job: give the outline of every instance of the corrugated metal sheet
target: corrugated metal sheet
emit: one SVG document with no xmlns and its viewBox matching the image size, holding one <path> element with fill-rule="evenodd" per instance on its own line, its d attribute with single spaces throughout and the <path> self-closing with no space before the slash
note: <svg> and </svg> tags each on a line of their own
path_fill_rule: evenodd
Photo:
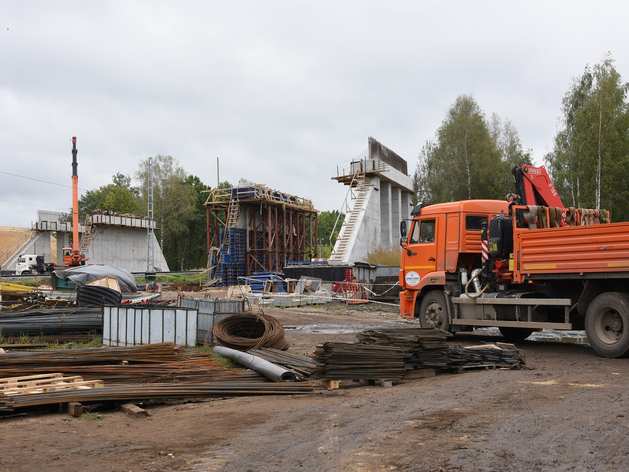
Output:
<svg viewBox="0 0 629 472">
<path fill-rule="evenodd" d="M 198 311 L 197 324 L 197 343 L 214 342 L 214 338 L 208 336 L 208 332 L 217 322 L 233 313 L 240 313 L 245 311 L 245 300 L 217 299 L 189 299 L 185 298 L 180 300 L 181 307 L 190 309 L 194 309 Z"/>
<path fill-rule="evenodd" d="M 166 342 L 171 342 L 178 345 L 195 346 L 197 337 L 198 315 L 197 310 L 178 307 L 150 308 L 141 308 L 118 306 L 105 306 L 103 314 L 103 344 L 111 346 L 132 346 L 136 345 Z"/>
</svg>

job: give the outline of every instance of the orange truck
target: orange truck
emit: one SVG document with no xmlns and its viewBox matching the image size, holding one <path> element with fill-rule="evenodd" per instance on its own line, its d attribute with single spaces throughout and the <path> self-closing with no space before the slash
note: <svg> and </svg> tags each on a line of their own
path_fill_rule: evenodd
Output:
<svg viewBox="0 0 629 472">
<path fill-rule="evenodd" d="M 402 258 L 399 280 L 402 290 L 400 297 L 401 316 L 409 319 L 417 318 L 422 327 L 437 327 L 451 332 L 468 331 L 482 327 L 498 327 L 505 338 L 522 339 L 541 329 L 585 330 L 589 343 L 598 354 L 607 357 L 619 357 L 629 354 L 629 223 L 609 223 L 608 212 L 564 208 L 544 167 L 519 166 L 514 169 L 517 193 L 506 201 L 488 200 L 471 200 L 414 207 L 409 225 L 403 220 L 400 226 Z"/>
</svg>

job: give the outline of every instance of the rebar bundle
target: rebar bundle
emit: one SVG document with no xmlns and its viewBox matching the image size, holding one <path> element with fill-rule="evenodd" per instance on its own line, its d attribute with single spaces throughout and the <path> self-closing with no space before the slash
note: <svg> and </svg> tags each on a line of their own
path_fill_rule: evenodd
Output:
<svg viewBox="0 0 629 472">
<path fill-rule="evenodd" d="M 73 308 L 67 307 L 63 308 L 51 308 L 29 309 L 18 311 L 0 312 L 0 329 L 3 336 L 35 336 L 75 332 L 101 332 L 103 323 L 102 308 L 86 307 Z"/>
<path fill-rule="evenodd" d="M 469 366 L 504 365 L 518 365 L 525 364 L 525 353 L 512 345 L 501 343 L 491 343 L 482 345 L 466 347 L 460 345 L 456 345 L 450 348 L 448 363 L 449 366 Z"/>
<path fill-rule="evenodd" d="M 212 329 L 215 338 L 218 345 L 242 351 L 247 351 L 252 349 L 271 348 L 282 350 L 288 349 L 289 344 L 285 337 L 284 328 L 278 320 L 271 316 L 263 314 L 245 313 L 233 314 L 217 322 Z"/>
<path fill-rule="evenodd" d="M 315 358 L 323 367 L 316 372 L 317 377 L 333 380 L 364 379 L 400 379 L 404 376 L 405 370 L 404 358 L 406 354 L 405 349 L 393 346 L 371 345 L 344 343 L 327 342 L 316 348 Z"/>
<path fill-rule="evenodd" d="M 198 355 L 196 354 L 186 354 L 178 351 L 172 343 L 157 343 L 131 347 L 120 347 L 89 349 L 75 349 L 44 351 L 20 352 L 8 352 L 2 355 L 0 368 L 21 370 L 25 367 L 30 366 L 42 367 L 51 366 L 90 365 L 99 364 L 111 364 L 123 361 L 141 363 L 164 363 L 177 361 L 188 355 Z"/>
<path fill-rule="evenodd" d="M 434 328 L 407 328 L 403 329 L 392 328 L 388 329 L 377 329 L 365 331 L 357 335 L 358 340 L 364 344 L 396 346 L 406 351 L 404 357 L 406 370 L 433 368 L 440 369 L 446 368 L 448 359 L 448 345 L 446 339 L 453 334 Z"/>
<path fill-rule="evenodd" d="M 302 378 L 307 378 L 312 376 L 315 371 L 324 367 L 314 359 L 309 357 L 287 352 L 272 348 L 263 348 L 249 351 L 252 354 L 274 363 L 282 366 L 294 372 Z"/>
<path fill-rule="evenodd" d="M 9 412 L 20 408 L 70 402 L 80 402 L 135 401 L 155 399 L 198 398 L 217 396 L 272 395 L 288 395 L 308 393 L 312 392 L 313 388 L 309 383 L 298 382 L 284 383 L 219 382 L 175 384 L 156 384 L 144 385 L 130 384 L 106 385 L 100 388 L 66 391 L 68 390 L 6 397 L 0 399 L 0 411 Z"/>
<path fill-rule="evenodd" d="M 217 366 L 210 358 L 196 359 L 161 364 L 98 365 L 24 366 L 17 368 L 6 368 L 0 367 L 0 378 L 15 377 L 26 375 L 58 373 L 68 376 L 80 376 L 87 380 L 102 380 L 108 383 L 130 383 L 134 384 L 176 382 L 188 382 L 201 383 L 206 382 L 210 379 L 217 381 L 259 382 L 265 380 L 264 376 L 254 371 L 248 370 L 232 370 Z"/>
</svg>

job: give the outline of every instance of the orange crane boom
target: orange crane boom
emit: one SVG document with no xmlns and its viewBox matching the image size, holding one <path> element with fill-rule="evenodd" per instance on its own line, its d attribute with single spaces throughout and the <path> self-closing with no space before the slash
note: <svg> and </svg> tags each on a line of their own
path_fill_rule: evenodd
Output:
<svg viewBox="0 0 629 472">
<path fill-rule="evenodd" d="M 72 137 L 73 148 L 72 149 L 72 154 L 73 158 L 72 163 L 72 223 L 73 230 L 72 248 L 64 248 L 63 255 L 63 264 L 69 266 L 78 266 L 89 260 L 81 256 L 79 249 L 79 235 L 78 200 L 78 164 L 77 157 L 78 151 L 76 147 L 76 137 Z"/>
</svg>

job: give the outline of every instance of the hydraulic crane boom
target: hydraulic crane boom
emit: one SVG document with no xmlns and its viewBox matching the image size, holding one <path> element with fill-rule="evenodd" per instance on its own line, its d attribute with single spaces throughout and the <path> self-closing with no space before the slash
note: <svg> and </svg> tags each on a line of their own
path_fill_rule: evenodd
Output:
<svg viewBox="0 0 629 472">
<path fill-rule="evenodd" d="M 518 204 L 527 205 L 541 205 L 549 207 L 553 207 L 564 208 L 563 204 L 544 166 L 536 167 L 528 165 L 521 165 L 513 167 L 513 174 L 515 178 L 515 185 L 516 191 L 520 198 Z M 565 220 L 565 214 L 562 214 L 561 226 L 568 226 Z"/>
<path fill-rule="evenodd" d="M 78 166 L 77 157 L 78 151 L 76 147 L 76 137 L 72 137 L 73 146 L 72 151 L 73 160 L 72 161 L 72 225 L 73 229 L 72 248 L 64 248 L 64 252 L 63 257 L 64 261 L 64 265 L 73 266 L 78 266 L 85 262 L 87 259 L 83 258 L 79 250 L 79 229 L 78 206 Z"/>
</svg>

